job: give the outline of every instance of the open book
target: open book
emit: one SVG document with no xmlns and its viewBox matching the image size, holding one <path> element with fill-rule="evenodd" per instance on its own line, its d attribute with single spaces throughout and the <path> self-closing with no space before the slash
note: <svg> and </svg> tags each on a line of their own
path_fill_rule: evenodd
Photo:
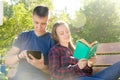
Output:
<svg viewBox="0 0 120 80">
<path fill-rule="evenodd" d="M 80 40 L 76 42 L 76 47 L 74 51 L 73 56 L 78 59 L 84 59 L 82 58 L 87 59 L 89 59 L 94 56 L 94 55 L 96 52 L 98 46 L 98 42 L 96 41 L 95 41 L 90 44 L 85 40 L 83 39 Z"/>
</svg>

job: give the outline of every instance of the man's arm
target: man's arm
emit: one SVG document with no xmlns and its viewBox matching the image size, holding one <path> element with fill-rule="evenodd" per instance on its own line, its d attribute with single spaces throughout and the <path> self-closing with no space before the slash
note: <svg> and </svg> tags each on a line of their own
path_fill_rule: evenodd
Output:
<svg viewBox="0 0 120 80">
<path fill-rule="evenodd" d="M 20 49 L 16 47 L 13 46 L 8 52 L 8 53 L 5 58 L 5 64 L 9 66 L 10 66 L 18 62 L 19 60 L 18 56 L 16 55 L 19 53 Z"/>
</svg>

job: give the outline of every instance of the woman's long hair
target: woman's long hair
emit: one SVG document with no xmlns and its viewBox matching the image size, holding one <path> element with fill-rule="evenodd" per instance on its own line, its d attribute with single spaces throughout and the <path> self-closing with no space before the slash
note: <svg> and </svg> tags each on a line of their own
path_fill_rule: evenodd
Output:
<svg viewBox="0 0 120 80">
<path fill-rule="evenodd" d="M 59 21 L 57 22 L 53 25 L 52 32 L 52 38 L 56 41 L 54 42 L 59 43 L 59 41 L 56 31 L 57 27 L 61 26 L 59 25 L 64 25 L 68 27 L 69 30 L 68 24 L 63 21 Z M 70 39 L 69 46 L 69 47 L 72 51 L 73 53 L 74 49 L 74 46 L 71 40 Z M 70 37 L 71 39 L 71 36 Z"/>
</svg>

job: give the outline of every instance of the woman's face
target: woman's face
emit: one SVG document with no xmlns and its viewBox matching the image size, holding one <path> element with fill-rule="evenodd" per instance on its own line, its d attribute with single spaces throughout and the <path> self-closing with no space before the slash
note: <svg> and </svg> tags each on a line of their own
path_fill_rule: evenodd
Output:
<svg viewBox="0 0 120 80">
<path fill-rule="evenodd" d="M 61 25 L 56 28 L 56 32 L 59 40 L 59 43 L 66 43 L 70 42 L 70 32 L 69 28 L 65 25 L 63 25 L 65 24 Z"/>
</svg>

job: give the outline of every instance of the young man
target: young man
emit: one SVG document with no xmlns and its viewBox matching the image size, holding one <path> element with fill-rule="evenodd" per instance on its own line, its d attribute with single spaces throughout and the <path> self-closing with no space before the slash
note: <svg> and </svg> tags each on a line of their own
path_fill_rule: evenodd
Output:
<svg viewBox="0 0 120 80">
<path fill-rule="evenodd" d="M 47 67 L 48 63 L 48 52 L 50 48 L 54 45 L 54 42 L 52 38 L 51 39 L 51 35 L 50 33 L 46 31 L 46 27 L 48 23 L 49 17 L 49 9 L 47 7 L 43 6 L 38 6 L 34 8 L 33 13 L 33 20 L 34 30 L 29 31 L 25 32 L 22 32 L 15 41 L 15 42 L 12 47 L 8 53 L 7 58 L 6 56 L 5 62 L 8 66 L 12 65 L 18 62 L 19 62 L 19 63 L 16 74 L 15 75 L 11 80 L 48 80 L 50 79 L 48 73 L 47 75 L 48 65 Z M 42 56 L 41 59 L 37 59 L 32 56 L 33 55 L 28 55 L 33 59 L 28 58 L 26 50 L 40 50 L 42 52 Z"/>
</svg>

